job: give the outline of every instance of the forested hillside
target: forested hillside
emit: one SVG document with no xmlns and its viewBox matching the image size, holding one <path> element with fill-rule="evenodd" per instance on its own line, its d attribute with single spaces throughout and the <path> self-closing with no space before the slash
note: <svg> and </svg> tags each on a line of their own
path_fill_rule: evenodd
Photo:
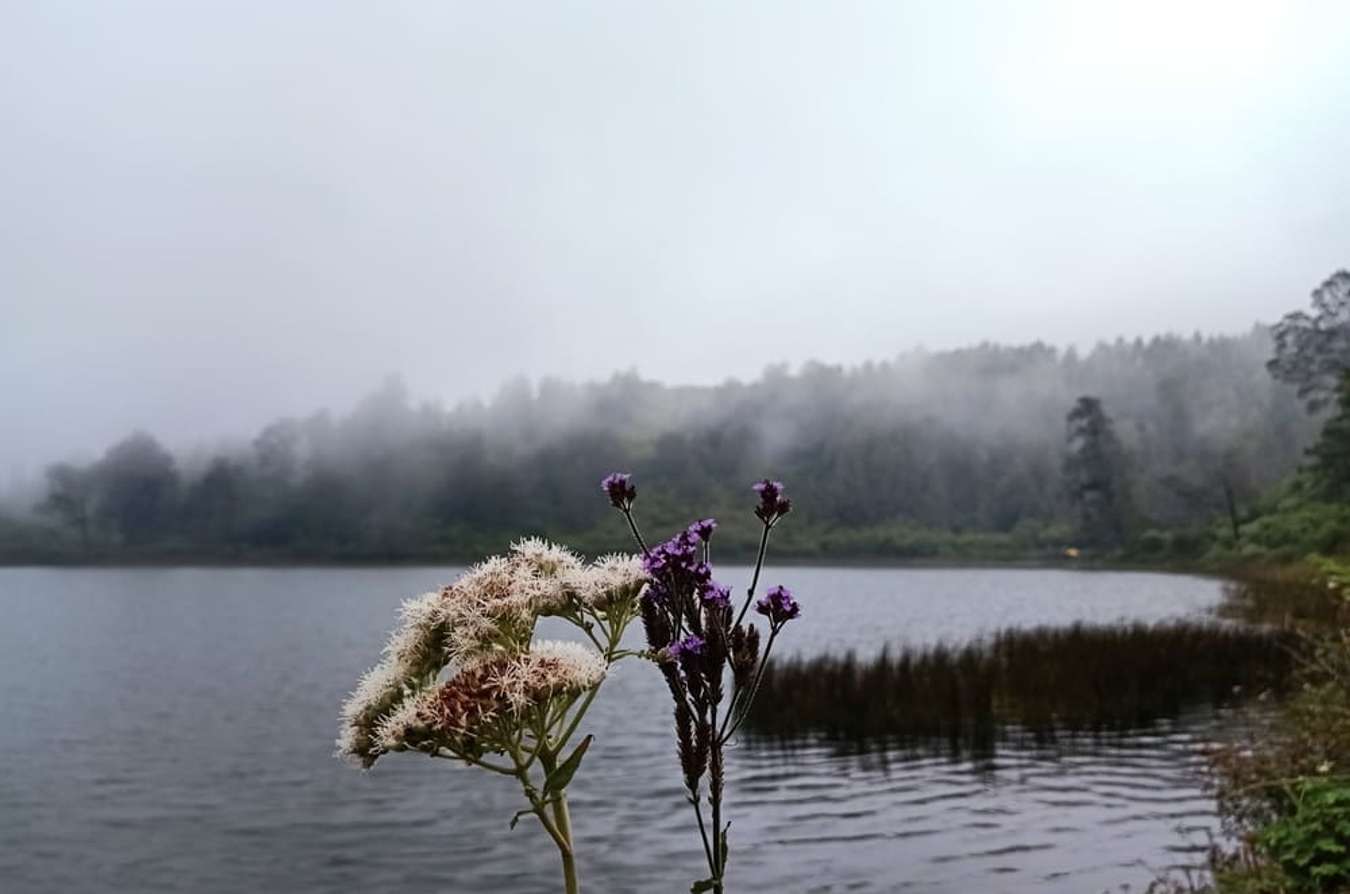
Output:
<svg viewBox="0 0 1350 894">
<path fill-rule="evenodd" d="M 634 472 L 642 490 L 642 510 L 657 524 L 674 524 L 695 513 L 720 515 L 732 550 L 753 532 L 736 524 L 754 479 L 767 475 L 786 481 L 801 519 L 781 546 L 793 552 L 913 557 L 1045 552 L 1095 537 L 1083 526 L 1082 474 L 1066 419 L 1083 395 L 1095 398 L 1117 445 L 1105 474 L 1114 482 L 1111 529 L 1129 537 L 1153 527 L 1182 528 L 1242 508 L 1295 468 L 1322 423 L 1264 368 L 1273 348 L 1267 329 L 1231 337 L 1165 337 L 1100 345 L 1085 354 L 1039 345 L 919 352 L 850 368 L 808 362 L 799 371 L 770 366 L 758 381 L 675 388 L 624 373 L 600 384 L 513 383 L 488 404 L 418 405 L 394 379 L 344 413 L 276 421 L 233 450 L 172 454 L 148 433 L 134 433 L 89 465 L 56 464 L 47 471 L 47 497 L 36 507 L 9 507 L 2 548 L 7 558 L 409 559 L 467 557 L 528 530 L 563 536 L 593 551 L 624 543 L 597 488 L 601 476 L 615 469 Z"/>
</svg>

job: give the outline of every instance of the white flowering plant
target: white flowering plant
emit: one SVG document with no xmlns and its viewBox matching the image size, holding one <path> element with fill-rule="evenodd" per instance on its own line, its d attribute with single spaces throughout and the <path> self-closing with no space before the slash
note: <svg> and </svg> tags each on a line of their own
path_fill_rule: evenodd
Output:
<svg viewBox="0 0 1350 894">
<path fill-rule="evenodd" d="M 407 601 L 381 661 L 366 673 L 343 707 L 338 754 L 367 769 L 388 753 L 413 752 L 457 762 L 516 779 L 528 805 L 511 819 L 512 829 L 521 817 L 535 817 L 555 843 L 561 858 L 565 892 L 580 891 L 567 791 L 592 738 L 588 735 L 575 745 L 571 742 L 613 663 L 633 653 L 619 646 L 625 630 L 638 614 L 638 599 L 648 578 L 638 558 L 615 554 L 588 565 L 566 548 L 533 538 L 514 543 L 508 555 L 488 558 L 447 587 Z M 535 623 L 542 616 L 558 616 L 576 627 L 591 644 L 534 640 Z"/>
</svg>

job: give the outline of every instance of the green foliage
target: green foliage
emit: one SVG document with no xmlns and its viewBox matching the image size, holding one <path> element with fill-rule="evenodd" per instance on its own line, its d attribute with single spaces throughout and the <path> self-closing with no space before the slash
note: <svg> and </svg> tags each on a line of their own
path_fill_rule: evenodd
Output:
<svg viewBox="0 0 1350 894">
<path fill-rule="evenodd" d="M 1266 509 L 1242 525 L 1242 543 L 1235 545 L 1220 530 L 1217 541 L 1224 544 L 1211 558 L 1290 561 L 1301 559 L 1310 554 L 1338 554 L 1350 549 L 1350 503 L 1326 501 L 1318 498 L 1315 487 L 1306 474 L 1297 478 L 1272 500 Z"/>
<path fill-rule="evenodd" d="M 1310 408 L 1315 410 L 1335 399 L 1349 367 L 1350 359 L 1350 271 L 1338 270 L 1320 285 L 1311 295 L 1312 313 L 1297 311 L 1286 315 L 1273 329 L 1275 344 L 1274 357 L 1267 363 L 1272 375 L 1297 387 L 1299 396 L 1307 400 Z"/>
<path fill-rule="evenodd" d="M 1285 874 L 1297 889 L 1312 891 L 1335 891 L 1350 883 L 1350 781 L 1338 780 L 1308 780 L 1297 783 L 1291 792 L 1292 812 L 1266 826 L 1257 835 L 1258 846 Z"/>
<path fill-rule="evenodd" d="M 1341 383 L 1337 406 L 1337 413 L 1328 419 L 1317 442 L 1308 450 L 1312 460 L 1312 472 L 1321 496 L 1331 500 L 1344 500 L 1350 497 L 1350 377 Z"/>
<path fill-rule="evenodd" d="M 587 735 L 567 758 L 551 772 L 547 776 L 543 791 L 546 796 L 562 792 L 569 785 L 593 739 L 593 735 Z"/>
<path fill-rule="evenodd" d="M 1302 631 L 1297 690 L 1275 709 L 1252 716 L 1244 739 L 1212 752 L 1220 811 L 1227 830 L 1247 843 L 1235 852 L 1214 854 L 1214 890 L 1236 894 L 1281 894 L 1298 892 L 1350 890 L 1350 744 L 1350 605 L 1341 588 L 1348 568 L 1343 560 L 1314 557 L 1309 564 L 1318 571 L 1284 569 L 1237 584 L 1230 601 L 1241 617 L 1255 624 L 1282 623 Z"/>
</svg>

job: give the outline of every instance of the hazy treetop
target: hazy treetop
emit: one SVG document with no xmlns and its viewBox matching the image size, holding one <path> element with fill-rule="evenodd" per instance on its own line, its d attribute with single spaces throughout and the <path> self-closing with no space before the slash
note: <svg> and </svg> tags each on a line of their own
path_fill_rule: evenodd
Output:
<svg viewBox="0 0 1350 894">
<path fill-rule="evenodd" d="M 577 3 L 99 2 L 49 0 L 0 8 L 0 384 L 0 477 L 82 448 L 90 454 L 137 426 L 184 445 L 253 430 L 275 416 L 344 405 L 387 372 L 402 373 L 411 392 L 454 401 L 492 393 L 513 375 L 601 378 L 626 367 L 671 383 L 755 377 L 768 363 L 882 359 L 919 344 L 940 348 L 989 340 L 1069 344 L 1169 330 L 1239 331 L 1293 309 L 1344 257 L 1350 224 L 1349 5 L 1339 2 L 906 3 Z"/>
</svg>

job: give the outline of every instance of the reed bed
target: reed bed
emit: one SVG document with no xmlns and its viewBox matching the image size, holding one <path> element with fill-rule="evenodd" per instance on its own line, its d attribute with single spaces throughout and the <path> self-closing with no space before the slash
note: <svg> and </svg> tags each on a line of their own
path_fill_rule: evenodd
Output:
<svg viewBox="0 0 1350 894">
<path fill-rule="evenodd" d="M 852 654 L 777 661 L 769 666 L 747 725 L 753 741 L 787 744 L 804 739 L 823 739 L 862 750 L 892 748 L 991 754 L 997 743 L 1012 738 L 1049 742 L 1066 735 L 1102 736 L 1146 728 L 1199 707 L 1219 708 L 1263 692 L 1280 692 L 1294 664 L 1295 635 L 1287 632 L 1212 622 L 1179 622 L 1162 624 L 1082 625 L 1005 630 L 962 646 L 889 649 L 866 661 Z"/>
</svg>

